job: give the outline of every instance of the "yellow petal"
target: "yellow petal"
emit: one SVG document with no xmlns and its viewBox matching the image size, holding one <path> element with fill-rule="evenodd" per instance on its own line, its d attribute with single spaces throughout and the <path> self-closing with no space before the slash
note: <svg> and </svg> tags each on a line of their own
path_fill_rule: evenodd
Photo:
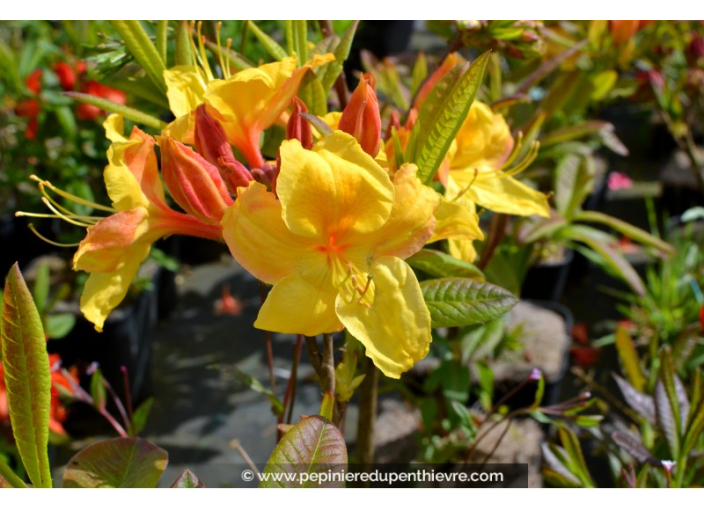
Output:
<svg viewBox="0 0 704 510">
<path fill-rule="evenodd" d="M 420 180 L 416 177 L 417 169 L 415 165 L 405 164 L 396 173 L 393 181 L 395 193 L 395 199 L 389 218 L 382 228 L 372 233 L 356 237 L 351 240 L 351 244 L 358 245 L 374 246 L 374 256 L 388 255 L 405 259 L 422 249 L 432 234 L 435 221 L 434 214 L 441 198 L 433 189 L 423 185 Z"/>
<path fill-rule="evenodd" d="M 135 126 L 129 139 L 125 142 L 113 142 L 107 152 L 109 163 L 104 172 L 107 191 L 115 208 L 121 211 L 141 206 L 147 207 L 150 202 L 164 204 L 165 200 L 154 150 L 155 141 L 152 137 L 147 135 Z"/>
<path fill-rule="evenodd" d="M 373 302 L 369 308 L 354 300 L 349 304 L 340 294 L 336 303 L 337 315 L 353 336 L 363 343 L 366 349 L 366 353 L 387 377 L 397 378 L 427 355 L 431 339 L 431 318 L 424 301 L 420 287 L 414 273 L 405 262 L 395 257 L 380 257 L 371 267 L 373 282 L 368 292 L 373 292 Z"/>
<path fill-rule="evenodd" d="M 80 302 L 80 308 L 86 319 L 93 323 L 97 331 L 102 331 L 104 323 L 110 312 L 120 304 L 124 298 L 132 281 L 136 275 L 141 263 L 148 255 L 150 245 L 143 243 L 135 247 L 135 253 L 117 270 L 106 273 L 91 273 L 85 285 Z"/>
<path fill-rule="evenodd" d="M 441 198 L 441 202 L 435 213 L 435 228 L 432 236 L 428 242 L 430 243 L 445 239 L 483 240 L 484 236 L 479 227 L 479 218 L 475 211 L 474 203 L 464 197 L 451 201 L 443 197 Z"/>
<path fill-rule="evenodd" d="M 487 177 L 480 175 L 471 185 L 467 191 L 466 196 L 481 206 L 495 212 L 522 216 L 537 215 L 549 218 L 550 210 L 547 198 L 545 194 L 531 188 L 512 177 L 506 176 L 499 176 Z"/>
<path fill-rule="evenodd" d="M 281 61 L 253 68 L 242 70 L 226 80 L 216 80 L 208 84 L 204 99 L 209 104 L 221 113 L 227 122 L 233 122 L 243 126 L 250 126 L 256 123 L 263 129 L 269 127 L 276 119 L 271 117 L 270 106 L 272 99 L 293 74 L 296 67 L 296 57 L 287 57 Z M 266 122 L 257 122 L 265 111 L 267 117 Z M 288 101 L 282 109 L 288 106 Z M 291 96 L 296 93 L 293 89 Z"/>
<path fill-rule="evenodd" d="M 195 142 L 195 110 L 190 112 L 190 113 L 177 118 L 166 126 L 162 131 L 162 135 L 169 136 L 182 143 L 193 145 Z"/>
<path fill-rule="evenodd" d="M 335 312 L 335 298 L 337 294 L 329 279 L 316 286 L 295 275 L 284 278 L 273 287 L 260 311 L 254 326 L 260 329 L 291 334 L 302 334 L 308 336 L 313 336 L 323 333 L 330 333 L 342 330 L 342 325 Z"/>
<path fill-rule="evenodd" d="M 465 239 L 450 239 L 448 242 L 449 252 L 454 258 L 472 263 L 476 260 L 477 253 L 472 241 Z"/>
<path fill-rule="evenodd" d="M 112 113 L 104 120 L 103 126 L 106 132 L 106 137 L 112 142 L 125 142 L 128 140 L 124 135 L 124 119 L 122 115 Z"/>
<path fill-rule="evenodd" d="M 463 170 L 472 174 L 475 170 L 484 171 L 500 168 L 510 155 L 514 142 L 508 125 L 502 115 L 494 113 L 489 106 L 478 101 L 474 101 L 468 115 L 454 139 L 455 145 L 449 155 L 451 170 Z"/>
<path fill-rule="evenodd" d="M 308 240 L 292 233 L 283 221 L 281 204 L 272 193 L 268 192 L 265 186 L 253 181 L 247 188 L 238 188 L 238 198 L 233 205 L 226 210 L 222 222 L 224 238 L 234 258 L 246 269 L 259 279 L 269 284 L 273 284 L 297 271 L 305 272 L 307 267 L 321 267 L 325 264 L 326 256 L 315 249 Z"/>
<path fill-rule="evenodd" d="M 172 68 L 164 71 L 163 75 L 166 83 L 168 100 L 171 111 L 178 118 L 187 115 L 203 103 L 207 80 L 205 75 L 201 68 L 197 66 L 176 66 Z"/>
<path fill-rule="evenodd" d="M 277 180 L 277 193 L 282 203 L 284 220 L 292 232 L 326 242 L 330 238 L 335 237 L 337 244 L 344 244 L 346 235 L 350 233 L 368 233 L 379 229 L 389 217 L 394 199 L 393 184 L 384 170 L 368 155 L 363 151 L 355 139 L 348 134 L 337 131 L 316 144 L 311 151 L 303 149 L 297 140 L 285 141 L 280 148 L 281 170 Z"/>
</svg>

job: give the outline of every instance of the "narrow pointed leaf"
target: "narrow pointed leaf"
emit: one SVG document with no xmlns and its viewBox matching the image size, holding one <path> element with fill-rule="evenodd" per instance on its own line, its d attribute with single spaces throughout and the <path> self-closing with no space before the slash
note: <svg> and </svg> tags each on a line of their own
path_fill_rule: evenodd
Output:
<svg viewBox="0 0 704 510">
<path fill-rule="evenodd" d="M 16 262 L 9 272 L 5 285 L 2 307 L 2 335 L 1 339 L 4 376 L 7 393 L 7 401 L 15 442 L 26 471 L 33 485 L 37 487 L 50 488 L 52 484 L 48 455 L 48 434 L 51 393 L 51 377 L 45 337 L 41 321 L 31 294 Z"/>
<path fill-rule="evenodd" d="M 658 463 L 657 459 L 645 448 L 642 443 L 626 432 L 616 431 L 611 436 L 613 441 L 622 448 L 630 455 L 641 463 Z"/>
<path fill-rule="evenodd" d="M 88 94 L 73 92 L 66 92 L 65 95 L 81 102 L 95 106 L 112 113 L 116 113 L 143 126 L 149 127 L 160 130 L 166 127 L 166 123 L 150 115 L 130 107 Z"/>
<path fill-rule="evenodd" d="M 656 413 L 654 401 L 652 397 L 638 391 L 630 384 L 626 380 L 614 374 L 613 376 L 622 393 L 627 404 L 649 422 L 654 425 L 656 424 Z"/>
<path fill-rule="evenodd" d="M 422 249 L 405 261 L 413 268 L 421 271 L 435 278 L 448 277 L 459 277 L 479 279 L 485 279 L 482 271 L 472 264 L 455 258 L 450 255 L 440 251 L 428 249 Z"/>
<path fill-rule="evenodd" d="M 168 20 L 159 20 L 157 22 L 155 44 L 157 53 L 161 59 L 165 66 L 167 66 L 167 44 L 168 24 Z"/>
<path fill-rule="evenodd" d="M 300 115 L 308 122 L 319 132 L 322 137 L 329 136 L 333 131 L 323 120 L 316 116 L 308 113 L 301 113 Z"/>
<path fill-rule="evenodd" d="M 296 54 L 298 58 L 299 66 L 308 60 L 307 20 L 286 20 L 285 23 L 286 41 L 289 54 Z"/>
<path fill-rule="evenodd" d="M 150 78 L 160 90 L 166 91 L 166 87 L 163 73 L 166 68 L 156 48 L 141 24 L 139 20 L 114 20 L 110 22 L 115 30 L 125 43 L 128 51 L 143 68 Z"/>
<path fill-rule="evenodd" d="M 511 309 L 518 301 L 517 297 L 506 290 L 498 286 L 468 278 L 449 277 L 438 279 L 428 280 L 421 282 L 421 289 L 432 320 L 432 327 L 446 327 L 467 326 L 490 321 L 502 315 Z"/>
<path fill-rule="evenodd" d="M 252 21 L 247 21 L 248 29 L 252 32 L 272 58 L 280 61 L 288 56 L 287 52 L 273 39 L 264 32 Z"/>
<path fill-rule="evenodd" d="M 632 240 L 646 246 L 652 247 L 669 254 L 674 253 L 675 249 L 671 245 L 643 230 L 631 225 L 624 221 L 607 215 L 597 211 L 580 211 L 573 216 L 576 221 L 590 222 L 602 224 L 607 226 L 626 236 Z"/>
<path fill-rule="evenodd" d="M 167 452 L 146 440 L 137 438 L 117 438 L 98 442 L 80 451 L 69 461 L 64 474 L 63 486 L 67 488 L 155 488 L 167 464 L 168 458 Z"/>
<path fill-rule="evenodd" d="M 205 485 L 187 468 L 174 482 L 171 486 L 171 488 L 205 488 Z"/>
<path fill-rule="evenodd" d="M 0 455 L 0 488 L 26 488 L 26 485 L 14 472 L 5 462 Z"/>
<path fill-rule="evenodd" d="M 188 22 L 184 20 L 179 22 L 176 34 L 175 57 L 176 66 L 185 66 L 193 64 L 193 59 L 191 47 L 191 41 L 190 28 Z"/>
<path fill-rule="evenodd" d="M 419 114 L 418 119 L 424 127 L 424 132 L 418 137 L 418 156 L 415 162 L 420 170 L 419 177 L 422 181 L 427 183 L 432 180 L 462 124 L 466 118 L 472 103 L 480 86 L 491 53 L 487 52 L 477 58 L 469 67 L 460 66 L 449 72 L 438 84 L 426 100 Z"/>
<path fill-rule="evenodd" d="M 676 416 L 677 410 L 671 405 L 666 388 L 662 381 L 658 380 L 655 386 L 654 393 L 654 400 L 658 424 L 666 436 L 670 449 L 671 458 L 678 458 L 680 447 L 680 440 L 678 422 Z"/>
<path fill-rule="evenodd" d="M 424 52 L 419 53 L 413 68 L 412 73 L 411 95 L 414 96 L 417 92 L 426 79 L 428 75 L 428 68 L 427 61 Z"/>
<path fill-rule="evenodd" d="M 646 379 L 640 367 L 638 355 L 632 340 L 627 330 L 620 325 L 616 330 L 615 335 L 615 342 L 618 354 L 623 366 L 626 376 L 633 387 L 640 392 L 644 390 L 646 383 Z"/>
<path fill-rule="evenodd" d="M 320 77 L 321 83 L 325 91 L 329 93 L 338 77 L 343 69 L 343 65 L 349 54 L 359 21 L 355 20 L 348 28 L 343 35 L 334 51 L 335 61 L 328 63 L 324 69 L 324 73 Z"/>
<path fill-rule="evenodd" d="M 289 474 L 316 473 L 333 473 L 344 470 L 347 464 L 347 453 L 345 441 L 339 429 L 330 421 L 320 416 L 311 416 L 305 418 L 288 430 L 274 450 L 266 465 L 264 472 L 272 474 L 279 473 Z M 338 487 L 343 484 L 337 481 L 320 484 L 316 481 L 302 482 L 297 476 L 295 480 L 287 480 L 285 476 L 281 481 L 271 477 L 260 482 L 260 487 L 269 488 L 314 487 Z"/>
</svg>

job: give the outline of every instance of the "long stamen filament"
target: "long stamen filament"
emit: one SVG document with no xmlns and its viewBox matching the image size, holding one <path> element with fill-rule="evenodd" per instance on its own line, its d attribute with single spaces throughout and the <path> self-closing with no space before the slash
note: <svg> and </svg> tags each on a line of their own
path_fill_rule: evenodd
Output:
<svg viewBox="0 0 704 510">
<path fill-rule="evenodd" d="M 51 240 L 47 238 L 41 234 L 37 231 L 33 224 L 29 223 L 28 227 L 36 236 L 45 242 L 52 245 L 63 248 L 79 246 L 80 243 L 59 243 Z"/>
<path fill-rule="evenodd" d="M 42 197 L 42 202 L 60 218 L 67 222 L 80 227 L 86 228 L 94 224 L 92 223 L 86 223 L 75 219 L 75 216 L 73 217 L 66 215 L 62 213 L 57 209 L 44 197 Z"/>
<path fill-rule="evenodd" d="M 30 179 L 37 181 L 59 195 L 81 205 L 104 211 L 111 213 L 117 213 L 116 209 L 92 202 L 86 200 L 62 190 L 54 186 L 48 181 L 43 180 L 34 175 L 30 175 Z"/>
</svg>

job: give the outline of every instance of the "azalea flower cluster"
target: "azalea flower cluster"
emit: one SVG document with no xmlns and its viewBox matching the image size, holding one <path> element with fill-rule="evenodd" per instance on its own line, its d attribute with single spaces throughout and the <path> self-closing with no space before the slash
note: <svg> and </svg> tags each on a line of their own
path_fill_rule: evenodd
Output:
<svg viewBox="0 0 704 510">
<path fill-rule="evenodd" d="M 205 58 L 189 66 L 177 66 L 164 72 L 170 106 L 176 119 L 155 137 L 135 127 L 125 136 L 123 118 L 112 114 L 104 124 L 111 144 L 104 176 L 112 207 L 86 203 L 38 178 L 47 205 L 58 215 L 88 230 L 74 257 L 73 268 L 90 273 L 80 304 L 84 314 L 100 331 L 109 313 L 122 302 L 132 281 L 155 240 L 175 234 L 225 241 L 236 261 L 271 288 L 254 326 L 265 330 L 310 336 L 347 330 L 362 343 L 373 362 L 387 376 L 397 378 L 427 354 L 431 340 L 431 320 L 418 280 L 405 260 L 430 243 L 446 239 L 454 256 L 471 261 L 475 255 L 471 242 L 482 239 L 476 206 L 512 214 L 550 214 L 545 196 L 513 178 L 531 159 L 514 164 L 517 149 L 505 120 L 486 105 L 476 102 L 459 132 L 437 177 L 445 189 L 444 195 L 419 181 L 416 165 L 407 163 L 396 168 L 390 136 L 384 137 L 373 77 L 364 75 L 343 111 L 326 115 L 311 124 L 305 103 L 296 96 L 305 76 L 335 58 L 328 53 L 300 65 L 296 56 L 234 73 L 224 66 L 224 78 L 214 78 Z M 412 128 L 417 111 L 434 86 L 460 59 L 452 54 L 426 83 L 404 127 L 395 121 L 400 138 Z M 261 134 L 276 123 L 287 129 L 275 160 L 266 160 L 260 148 Z M 108 217 L 77 216 L 57 203 L 51 192 L 108 213 Z M 154 149 L 158 144 L 161 156 L 160 166 Z M 180 211 L 171 206 L 164 187 Z M 233 146 L 244 160 L 238 161 Z"/>
</svg>

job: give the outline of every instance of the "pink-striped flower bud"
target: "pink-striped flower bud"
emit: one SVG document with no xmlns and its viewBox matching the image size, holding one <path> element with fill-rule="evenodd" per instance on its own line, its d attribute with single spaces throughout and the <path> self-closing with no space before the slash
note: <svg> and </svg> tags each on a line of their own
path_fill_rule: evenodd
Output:
<svg viewBox="0 0 704 510">
<path fill-rule="evenodd" d="M 196 123 L 194 135 L 196 149 L 211 165 L 215 166 L 232 194 L 236 195 L 238 187 L 246 187 L 253 179 L 251 174 L 243 164 L 236 160 L 226 134 L 220 122 L 207 112 L 206 105 L 202 104 L 196 110 Z"/>
<path fill-rule="evenodd" d="M 364 151 L 373 157 L 377 155 L 380 148 L 381 136 L 381 122 L 378 101 L 375 91 L 375 80 L 372 74 L 363 74 L 357 87 L 353 93 L 348 104 L 344 110 L 340 119 L 338 127 L 341 131 L 345 132 L 355 137 Z"/>
<path fill-rule="evenodd" d="M 234 203 L 227 188 L 217 168 L 189 147 L 165 135 L 160 141 L 161 148 L 162 174 L 165 185 L 176 202 L 189 214 L 207 223 L 214 224 L 219 224 L 226 208 Z"/>
</svg>

